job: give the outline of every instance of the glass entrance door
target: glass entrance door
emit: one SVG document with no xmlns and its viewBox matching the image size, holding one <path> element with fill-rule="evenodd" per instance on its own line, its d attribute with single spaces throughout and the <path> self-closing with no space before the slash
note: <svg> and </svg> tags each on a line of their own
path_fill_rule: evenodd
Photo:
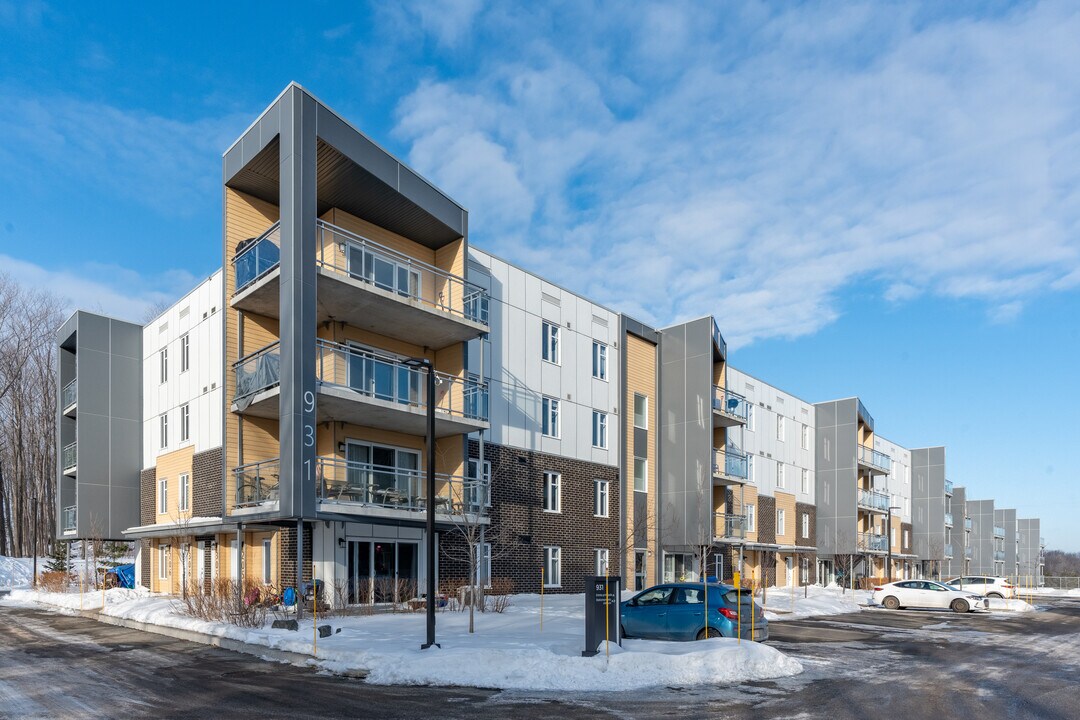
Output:
<svg viewBox="0 0 1080 720">
<path fill-rule="evenodd" d="M 348 552 L 349 602 L 353 604 L 380 603 L 399 603 L 417 596 L 419 543 L 386 541 L 348 541 Z"/>
</svg>

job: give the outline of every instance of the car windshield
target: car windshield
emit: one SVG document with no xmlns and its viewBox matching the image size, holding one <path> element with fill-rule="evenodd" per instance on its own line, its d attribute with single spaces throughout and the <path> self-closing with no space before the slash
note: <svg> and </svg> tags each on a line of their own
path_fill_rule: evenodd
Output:
<svg viewBox="0 0 1080 720">
<path fill-rule="evenodd" d="M 668 604 L 673 588 L 669 587 L 661 587 L 648 590 L 635 598 L 635 604 L 640 606 L 659 605 Z"/>
</svg>

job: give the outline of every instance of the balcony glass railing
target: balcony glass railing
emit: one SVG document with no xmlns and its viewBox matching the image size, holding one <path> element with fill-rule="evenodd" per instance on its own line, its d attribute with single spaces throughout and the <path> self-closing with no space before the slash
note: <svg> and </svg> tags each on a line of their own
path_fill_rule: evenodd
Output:
<svg viewBox="0 0 1080 720">
<path fill-rule="evenodd" d="M 65 471 L 77 467 L 78 456 L 77 447 L 77 442 L 73 442 L 65 446 L 62 450 L 62 464 Z"/>
<path fill-rule="evenodd" d="M 871 551 L 886 552 L 888 549 L 888 539 L 884 534 L 864 533 L 858 533 L 858 542 L 859 550 L 866 551 Z"/>
<path fill-rule="evenodd" d="M 77 506 L 68 506 L 63 509 L 63 519 L 62 530 L 67 531 L 76 530 L 77 510 Z"/>
<path fill-rule="evenodd" d="M 745 537 L 746 531 L 746 516 L 727 513 L 719 513 L 714 513 L 714 532 L 716 538 L 735 538 L 740 539 Z"/>
<path fill-rule="evenodd" d="M 234 399 L 239 399 L 276 386 L 280 383 L 280 343 L 276 341 L 269 345 L 241 359 L 234 364 L 235 388 L 235 394 Z"/>
<path fill-rule="evenodd" d="M 1005 551 L 994 551 L 994 561 L 1005 561 Z"/>
<path fill-rule="evenodd" d="M 243 465 L 234 469 L 236 507 L 253 507 L 278 500 L 278 495 L 280 471 L 280 463 L 278 458 L 274 458 Z"/>
<path fill-rule="evenodd" d="M 945 525 L 951 527 L 953 524 L 953 518 L 952 513 L 946 512 L 944 518 Z"/>
<path fill-rule="evenodd" d="M 860 507 L 868 508 L 884 512 L 887 512 L 889 505 L 889 497 L 887 494 L 871 490 L 859 489 L 857 501 Z"/>
<path fill-rule="evenodd" d="M 65 410 L 77 404 L 78 393 L 77 388 L 77 379 L 73 379 L 62 388 L 62 409 Z"/>
<path fill-rule="evenodd" d="M 971 531 L 973 526 L 972 522 L 972 518 L 968 517 L 964 517 L 964 531 Z"/>
<path fill-rule="evenodd" d="M 738 394 L 718 386 L 714 386 L 713 391 L 713 408 L 728 415 L 736 417 L 745 423 L 748 417 L 748 402 L 746 398 Z"/>
<path fill-rule="evenodd" d="M 440 268 L 428 264 L 357 234 L 321 220 L 317 222 L 318 242 L 318 263 L 323 269 L 367 283 L 431 309 L 446 312 L 483 325 L 489 325 L 489 295 L 484 289 Z"/>
<path fill-rule="evenodd" d="M 365 505 L 409 511 L 422 511 L 427 509 L 426 474 L 424 470 L 349 461 L 338 457 L 317 457 L 316 462 L 317 497 L 322 501 Z M 435 474 L 435 510 L 449 514 L 483 513 L 490 504 L 490 485 L 487 480 L 443 474 Z"/>
<path fill-rule="evenodd" d="M 746 454 L 733 448 L 719 449 L 714 449 L 714 459 L 713 470 L 714 476 L 724 476 L 742 479 L 748 479 L 748 459 Z"/>
<path fill-rule="evenodd" d="M 945 493 L 948 495 L 952 495 L 954 486 L 951 480 L 945 479 Z"/>
<path fill-rule="evenodd" d="M 1005 537 L 1005 531 L 1004 527 L 1000 526 L 993 526 L 993 532 L 995 537 L 1001 537 L 1001 538 Z"/>
<path fill-rule="evenodd" d="M 967 546 L 964 550 L 964 554 L 965 558 L 971 558 L 973 555 L 973 548 L 969 546 Z"/>
<path fill-rule="evenodd" d="M 259 279 L 279 265 L 280 261 L 280 228 L 279 223 L 274 223 L 265 233 L 257 238 L 246 240 L 240 243 L 237 248 L 236 254 L 232 260 L 235 278 L 235 294 L 239 292 Z"/>
<path fill-rule="evenodd" d="M 945 544 L 944 549 L 944 557 L 949 558 L 953 557 L 953 546 L 950 542 L 949 544 Z"/>
<path fill-rule="evenodd" d="M 863 445 L 858 445 L 858 462 L 877 468 L 887 472 L 891 471 L 891 458 L 885 454 Z"/>
</svg>

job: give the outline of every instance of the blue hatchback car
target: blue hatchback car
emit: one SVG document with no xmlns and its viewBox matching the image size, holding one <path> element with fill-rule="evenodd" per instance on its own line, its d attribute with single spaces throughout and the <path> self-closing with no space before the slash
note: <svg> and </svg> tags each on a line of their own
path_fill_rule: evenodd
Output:
<svg viewBox="0 0 1080 720">
<path fill-rule="evenodd" d="M 622 603 L 622 633 L 624 637 L 661 640 L 692 640 L 710 637 L 739 637 L 749 640 L 764 641 L 768 640 L 768 622 L 748 592 L 737 592 L 735 587 L 719 583 L 670 583 L 652 587 Z M 708 623 L 705 618 L 706 606 L 708 611 Z"/>
</svg>

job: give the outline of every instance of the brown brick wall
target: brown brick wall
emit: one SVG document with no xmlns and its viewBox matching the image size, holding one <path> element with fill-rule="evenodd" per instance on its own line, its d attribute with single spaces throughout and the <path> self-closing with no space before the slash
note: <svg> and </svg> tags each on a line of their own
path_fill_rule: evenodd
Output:
<svg viewBox="0 0 1080 720">
<path fill-rule="evenodd" d="M 218 447 L 204 452 L 195 454 L 192 461 L 192 514 L 197 517 L 217 517 L 222 515 L 222 485 L 223 479 L 222 448 Z"/>
<path fill-rule="evenodd" d="M 141 583 L 145 588 L 150 588 L 151 582 L 151 544 L 149 540 L 140 540 L 141 554 Z"/>
<path fill-rule="evenodd" d="M 758 542 L 765 544 L 772 544 L 776 542 L 776 502 L 775 498 L 768 496 L 759 494 L 757 500 L 758 506 L 757 513 L 757 534 Z"/>
<path fill-rule="evenodd" d="M 296 525 L 280 528 L 280 575 L 282 588 L 287 587 L 297 587 L 296 572 L 297 546 L 296 542 L 297 534 Z M 304 554 L 305 561 L 302 576 L 302 581 L 310 581 L 312 569 L 311 561 L 312 553 L 312 527 L 309 523 L 305 523 L 303 528 Z"/>
<path fill-rule="evenodd" d="M 901 523 L 901 532 L 900 543 L 902 547 L 901 552 L 904 554 L 912 554 L 912 549 L 911 542 L 913 539 L 913 527 L 911 523 Z M 905 544 L 904 541 L 905 533 L 909 541 Z"/>
<path fill-rule="evenodd" d="M 146 525 L 154 524 L 156 516 L 156 466 L 140 472 L 140 525 Z"/>
<path fill-rule="evenodd" d="M 816 506 L 808 503 L 796 503 L 796 513 L 797 517 L 796 534 L 796 545 L 806 547 L 816 547 Z M 809 538 L 804 538 L 802 534 L 802 518 L 804 514 L 809 514 Z"/>
</svg>

